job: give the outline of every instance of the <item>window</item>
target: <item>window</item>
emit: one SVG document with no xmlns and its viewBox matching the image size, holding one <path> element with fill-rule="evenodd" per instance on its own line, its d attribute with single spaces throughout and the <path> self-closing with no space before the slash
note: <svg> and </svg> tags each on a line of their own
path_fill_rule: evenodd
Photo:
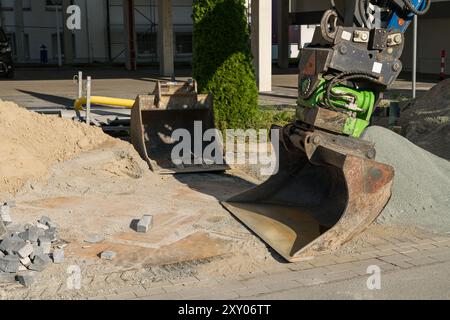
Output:
<svg viewBox="0 0 450 320">
<path fill-rule="evenodd" d="M 15 33 L 9 33 L 7 34 L 6 35 L 9 40 L 10 40 L 10 44 L 12 48 L 12 53 L 14 58 L 17 58 L 17 42 Z M 29 59 L 30 57 L 30 44 L 29 35 L 25 33 L 23 36 L 24 46 L 24 57 L 25 59 Z"/>
<path fill-rule="evenodd" d="M 0 1 L 0 11 L 13 11 L 15 6 L 15 1 L 20 1 L 18 0 L 4 0 Z M 31 9 L 31 0 L 22 0 L 22 3 L 23 11 L 30 11 Z"/>
<path fill-rule="evenodd" d="M 192 33 L 176 33 L 175 37 L 176 53 L 179 54 L 192 54 Z"/>
<path fill-rule="evenodd" d="M 5 34 L 1 28 L 0 30 L 0 42 L 7 42 L 7 38 Z"/>
<path fill-rule="evenodd" d="M 58 47 L 57 34 L 55 33 L 53 33 L 51 37 L 52 39 L 52 55 L 53 59 L 57 59 L 58 57 Z M 64 44 L 63 33 L 60 32 L 60 37 L 61 53 L 62 59 L 64 56 Z"/>
<path fill-rule="evenodd" d="M 49 11 L 55 11 L 55 8 L 57 5 L 58 9 L 58 10 L 62 10 L 62 0 L 46 0 L 46 10 Z"/>
<path fill-rule="evenodd" d="M 62 0 L 46 0 L 46 6 L 62 6 Z"/>
<path fill-rule="evenodd" d="M 137 35 L 137 39 L 138 55 L 141 56 L 156 56 L 157 52 L 157 34 L 155 33 L 145 32 L 139 33 L 138 31 Z"/>
</svg>

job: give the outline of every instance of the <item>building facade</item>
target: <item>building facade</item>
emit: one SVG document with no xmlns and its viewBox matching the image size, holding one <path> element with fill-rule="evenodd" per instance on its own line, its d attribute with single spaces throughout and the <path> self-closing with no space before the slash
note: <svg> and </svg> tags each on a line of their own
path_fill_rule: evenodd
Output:
<svg viewBox="0 0 450 320">
<path fill-rule="evenodd" d="M 12 41 L 15 61 L 26 63 L 41 63 L 41 50 L 46 49 L 49 63 L 57 63 L 59 46 L 64 63 L 123 63 L 126 59 L 127 43 L 124 13 L 124 0 L 0 0 L 0 23 Z M 323 11 L 329 8 L 330 0 L 268 0 L 272 2 L 271 23 L 267 21 L 272 27 L 272 60 L 279 60 L 283 57 L 296 58 L 301 47 L 311 41 L 315 26 L 320 21 Z M 419 18 L 418 33 L 418 72 L 436 74 L 440 73 L 441 52 L 446 51 L 446 73 L 450 74 L 450 39 L 447 34 L 450 29 L 450 0 L 434 0 L 430 12 L 425 16 Z M 160 0 L 134 0 L 134 24 L 136 36 L 136 58 L 138 63 L 158 62 L 161 54 L 158 49 L 159 7 Z M 173 30 L 173 49 L 175 61 L 192 61 L 192 0 L 171 0 L 171 11 Z M 64 11 L 71 3 L 81 8 L 81 29 L 70 31 L 63 27 L 68 16 Z M 407 39 L 403 61 L 405 71 L 411 70 L 412 62 L 412 27 L 406 34 Z M 246 0 L 249 10 L 249 23 L 251 12 L 251 0 Z M 287 60 L 279 66 L 287 67 Z M 60 36 L 58 42 L 57 29 Z"/>
<path fill-rule="evenodd" d="M 40 63 L 42 45 L 47 47 L 49 62 L 56 62 L 58 53 L 57 28 L 59 29 L 63 57 L 66 48 L 72 48 L 73 63 L 116 62 L 123 62 L 125 55 L 125 32 L 123 8 L 123 0 L 73 0 L 68 2 L 79 6 L 81 10 L 81 29 L 68 32 L 62 28 L 68 16 L 63 9 L 64 5 L 62 0 L 4 0 L 0 0 L 0 16 L 1 24 L 12 41 L 15 59 L 23 62 Z M 158 60 L 157 40 L 158 24 L 158 6 L 156 0 L 135 0 L 135 24 L 138 62 L 150 62 Z M 190 60 L 192 55 L 192 0 L 173 0 L 173 8 L 174 52 L 176 60 Z M 23 30 L 23 55 L 20 60 L 17 54 L 21 51 L 18 44 L 20 30 Z M 22 1 L 22 14 L 16 4 Z M 73 45 L 65 46 L 66 41 L 71 41 Z M 54 1 L 57 2 L 58 16 L 56 12 Z M 59 18 L 58 28 L 56 19 Z"/>
</svg>

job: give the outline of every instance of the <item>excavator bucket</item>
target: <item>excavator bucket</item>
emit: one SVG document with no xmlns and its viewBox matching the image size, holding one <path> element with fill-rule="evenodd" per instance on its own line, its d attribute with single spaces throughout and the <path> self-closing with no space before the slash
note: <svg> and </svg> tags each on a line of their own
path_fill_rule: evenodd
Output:
<svg viewBox="0 0 450 320">
<path fill-rule="evenodd" d="M 131 112 L 131 137 L 132 143 L 143 159 L 146 160 L 152 170 L 161 174 L 170 173 L 187 173 L 211 171 L 223 171 L 229 169 L 224 160 L 219 162 L 214 155 L 209 159 L 203 157 L 203 151 L 209 143 L 202 142 L 202 153 L 194 153 L 194 139 L 202 139 L 206 130 L 214 129 L 213 100 L 211 95 L 197 93 L 197 86 L 195 81 L 185 82 L 167 82 L 159 81 L 152 95 L 139 95 L 136 100 Z M 178 129 L 183 129 L 189 132 L 191 139 L 191 159 L 180 164 L 173 161 L 172 156 L 172 150 L 178 142 L 173 140 L 172 133 Z M 219 158 L 223 159 L 223 151 Z"/>
<path fill-rule="evenodd" d="M 304 131 L 291 125 L 280 129 L 279 171 L 259 186 L 234 197 L 223 203 L 224 207 L 289 262 L 299 261 L 317 254 L 336 249 L 369 226 L 377 217 L 390 199 L 394 171 L 392 167 L 372 160 L 375 156 L 374 145 L 352 138 L 333 135 L 320 131 Z"/>
</svg>

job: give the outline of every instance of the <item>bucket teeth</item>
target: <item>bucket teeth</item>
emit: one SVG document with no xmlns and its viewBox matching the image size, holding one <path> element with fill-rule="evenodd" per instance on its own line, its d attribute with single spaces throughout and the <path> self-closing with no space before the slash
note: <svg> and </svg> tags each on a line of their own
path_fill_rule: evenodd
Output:
<svg viewBox="0 0 450 320">
<path fill-rule="evenodd" d="M 224 207 L 288 261 L 293 262 L 323 252 L 336 249 L 369 226 L 378 217 L 390 198 L 394 171 L 392 167 L 369 159 L 363 155 L 373 146 L 361 141 L 345 137 L 333 138 L 335 144 L 331 144 L 328 135 L 319 131 L 309 132 L 292 131 L 292 127 L 285 127 L 280 135 L 279 172 L 257 187 L 234 197 L 223 203 Z M 320 139 L 308 139 L 311 135 L 320 136 Z"/>
</svg>

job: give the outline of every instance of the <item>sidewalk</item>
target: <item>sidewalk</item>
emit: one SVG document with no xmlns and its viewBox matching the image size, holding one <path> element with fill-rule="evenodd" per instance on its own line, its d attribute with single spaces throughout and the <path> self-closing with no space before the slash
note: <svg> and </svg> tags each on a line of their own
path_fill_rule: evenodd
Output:
<svg viewBox="0 0 450 320">
<path fill-rule="evenodd" d="M 278 264 L 257 273 L 249 274 L 226 275 L 218 277 L 205 277 L 197 276 L 164 283 L 153 283 L 116 289 L 113 295 L 92 297 L 88 299 L 140 299 L 147 300 L 170 299 L 295 299 L 348 298 L 354 299 L 365 298 L 381 298 L 386 299 L 407 297 L 412 298 L 449 298 L 450 286 L 449 270 L 450 260 L 450 237 L 443 236 L 424 239 L 417 238 L 404 241 L 393 239 L 365 248 L 354 254 L 338 254 L 319 256 L 312 260 L 293 264 Z M 368 277 L 367 268 L 373 264 L 381 268 L 381 280 L 389 290 L 382 291 L 377 295 L 366 287 Z M 413 278 L 410 283 L 402 281 Z M 401 287 L 392 284 L 395 283 L 402 283 Z M 410 290 L 409 294 L 404 290 Z"/>
</svg>

